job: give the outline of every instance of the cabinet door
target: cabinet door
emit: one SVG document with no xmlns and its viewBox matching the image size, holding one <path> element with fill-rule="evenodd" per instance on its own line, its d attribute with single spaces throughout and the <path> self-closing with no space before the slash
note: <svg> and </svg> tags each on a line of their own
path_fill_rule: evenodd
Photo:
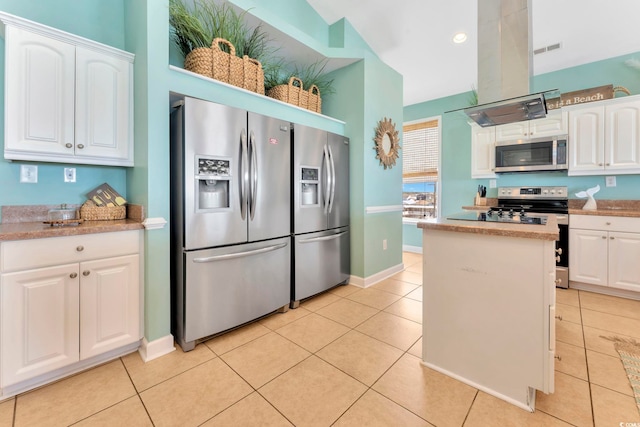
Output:
<svg viewBox="0 0 640 427">
<path fill-rule="evenodd" d="M 529 121 L 521 121 L 523 122 L 518 122 L 496 126 L 495 127 L 495 141 L 510 141 L 529 138 Z"/>
<path fill-rule="evenodd" d="M 608 260 L 609 266 L 609 286 L 634 291 L 640 291 L 640 266 L 637 261 L 640 260 L 640 234 L 634 233 L 609 232 L 609 256 Z"/>
<path fill-rule="evenodd" d="M 556 136 L 566 134 L 568 133 L 568 114 L 565 112 L 554 112 L 549 114 L 546 118 L 533 120 L 529 121 L 529 137 L 534 138 L 549 136 Z"/>
<path fill-rule="evenodd" d="M 606 119 L 605 124 L 606 131 L 605 140 L 605 165 L 607 170 L 611 170 L 614 173 L 619 170 L 625 170 L 625 173 L 636 173 L 640 172 L 640 102 L 634 101 L 625 103 L 610 105 L 605 108 Z"/>
<path fill-rule="evenodd" d="M 569 252 L 569 272 L 570 280 L 593 284 L 597 285 L 606 286 L 608 281 L 607 273 L 608 255 L 607 242 L 608 244 L 607 232 L 593 230 L 569 229 L 569 246 L 571 249 Z"/>
<path fill-rule="evenodd" d="M 27 154 L 41 155 L 45 154 L 64 155 L 72 155 L 74 142 L 74 99 L 75 49 L 72 45 L 10 26 L 6 26 L 5 85 L 5 123 L 6 129 L 5 158 L 32 160 Z"/>
<path fill-rule="evenodd" d="M 78 264 L 71 264 L 54 267 L 3 274 L 0 278 L 2 308 L 1 345 L 2 387 L 17 383 L 65 366 L 78 361 L 79 353 L 79 332 L 78 323 L 79 301 L 79 291 Z"/>
<path fill-rule="evenodd" d="M 80 359 L 85 359 L 134 342 L 141 338 L 140 318 L 139 255 L 132 255 L 85 262 L 80 264 L 81 283 L 80 288 Z"/>
<path fill-rule="evenodd" d="M 569 111 L 569 175 L 585 175 L 602 174 L 604 170 L 604 107 L 590 107 Z"/>
<path fill-rule="evenodd" d="M 111 57 L 101 53 L 78 47 L 76 55 L 76 135 L 75 154 L 80 158 L 87 158 L 112 159 L 120 161 L 113 164 L 133 165 L 133 147 L 131 143 L 129 122 L 131 111 L 130 98 L 130 63 L 115 57 Z"/>
<path fill-rule="evenodd" d="M 495 166 L 495 130 L 493 127 L 487 128 L 482 128 L 478 126 L 472 126 L 472 140 L 471 163 L 472 161 L 471 174 L 471 178 L 496 178 L 494 170 Z"/>
</svg>

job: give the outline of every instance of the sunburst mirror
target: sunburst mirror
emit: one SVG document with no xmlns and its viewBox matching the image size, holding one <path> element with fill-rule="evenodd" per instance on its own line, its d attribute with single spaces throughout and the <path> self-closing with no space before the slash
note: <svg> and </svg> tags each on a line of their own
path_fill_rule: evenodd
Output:
<svg viewBox="0 0 640 427">
<path fill-rule="evenodd" d="M 378 126 L 376 128 L 376 134 L 374 139 L 375 143 L 375 149 L 377 153 L 376 157 L 384 167 L 384 169 L 390 168 L 395 165 L 396 160 L 399 156 L 398 152 L 401 148 L 399 144 L 398 132 L 395 128 L 395 124 L 393 124 L 392 120 L 385 117 L 384 119 L 378 122 Z"/>
</svg>

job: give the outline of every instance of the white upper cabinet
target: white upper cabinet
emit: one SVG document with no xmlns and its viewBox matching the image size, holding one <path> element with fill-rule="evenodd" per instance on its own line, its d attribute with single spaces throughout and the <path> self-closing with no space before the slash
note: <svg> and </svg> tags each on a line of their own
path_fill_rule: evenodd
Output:
<svg viewBox="0 0 640 427">
<path fill-rule="evenodd" d="M 496 178 L 494 170 L 495 166 L 495 127 L 491 127 L 483 128 L 476 125 L 471 125 L 472 139 L 472 143 L 471 160 L 472 164 L 471 173 L 471 178 Z"/>
<path fill-rule="evenodd" d="M 635 174 L 640 173 L 640 97 L 629 97 L 572 107 L 569 111 L 569 154 L 570 158 L 569 175 Z"/>
<path fill-rule="evenodd" d="M 119 50 L 6 14 L 0 13 L 0 18 L 5 26 L 5 135 L 4 158 L 11 160 L 20 160 L 122 166 L 133 166 L 133 55 Z"/>
<path fill-rule="evenodd" d="M 548 114 L 546 118 L 524 121 L 501 125 L 495 127 L 495 141 L 511 141 L 524 139 L 524 140 L 550 136 L 554 136 L 567 134 L 568 130 L 567 122 L 568 121 L 566 112 L 553 111 Z"/>
</svg>

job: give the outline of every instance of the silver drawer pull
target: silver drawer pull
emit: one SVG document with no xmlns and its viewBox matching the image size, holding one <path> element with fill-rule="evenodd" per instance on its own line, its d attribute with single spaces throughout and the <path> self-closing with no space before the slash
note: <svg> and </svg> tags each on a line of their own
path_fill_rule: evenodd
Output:
<svg viewBox="0 0 640 427">
<path fill-rule="evenodd" d="M 67 148 L 71 148 L 74 146 L 70 143 L 66 143 L 65 146 Z"/>
<path fill-rule="evenodd" d="M 86 270 L 82 273 L 84 277 L 85 275 L 85 277 L 90 275 L 90 271 L 88 270 Z"/>
<path fill-rule="evenodd" d="M 70 278 L 74 279 L 75 278 L 78 276 L 77 273 L 74 272 L 70 274 Z"/>
<path fill-rule="evenodd" d="M 84 145 L 82 144 L 78 144 L 77 147 L 79 149 L 83 149 L 84 147 Z"/>
<path fill-rule="evenodd" d="M 559 320 L 560 321 L 562 321 L 563 320 L 562 315 L 556 315 L 555 318 Z"/>
<path fill-rule="evenodd" d="M 560 355 L 556 355 L 553 357 L 559 361 L 563 360 L 562 359 Z"/>
<path fill-rule="evenodd" d="M 84 248 L 82 245 L 80 245 L 76 247 L 76 251 L 81 252 L 85 249 Z"/>
</svg>

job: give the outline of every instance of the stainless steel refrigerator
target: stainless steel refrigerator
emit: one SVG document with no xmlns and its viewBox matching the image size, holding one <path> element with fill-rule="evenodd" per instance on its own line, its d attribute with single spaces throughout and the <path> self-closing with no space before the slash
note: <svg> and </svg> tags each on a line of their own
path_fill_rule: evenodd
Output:
<svg viewBox="0 0 640 427">
<path fill-rule="evenodd" d="M 287 310 L 290 302 L 291 248 L 290 220 L 291 180 L 290 176 L 291 144 L 290 123 L 222 105 L 188 97 L 174 104 L 171 120 L 171 166 L 172 328 L 178 343 L 186 351 L 193 349 L 198 340 L 237 326 L 279 309 Z"/>
<path fill-rule="evenodd" d="M 293 188 L 294 265 L 291 295 L 291 307 L 296 308 L 301 300 L 329 289 L 339 284 L 348 282 L 350 274 L 349 196 L 349 138 L 317 129 L 295 124 L 293 128 L 293 152 L 292 156 Z"/>
</svg>

